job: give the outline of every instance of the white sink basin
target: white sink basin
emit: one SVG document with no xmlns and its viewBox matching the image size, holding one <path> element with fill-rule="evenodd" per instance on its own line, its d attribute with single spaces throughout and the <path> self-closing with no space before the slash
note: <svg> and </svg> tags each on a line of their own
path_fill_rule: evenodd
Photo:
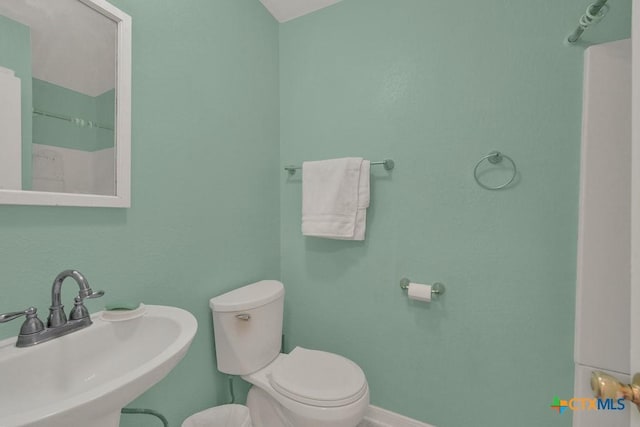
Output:
<svg viewBox="0 0 640 427">
<path fill-rule="evenodd" d="M 188 349 L 197 330 L 197 321 L 188 311 L 173 307 L 146 305 L 144 314 L 131 319 L 114 321 L 102 319 L 113 312 L 100 312 L 92 315 L 93 324 L 86 328 L 48 342 L 25 348 L 15 348 L 16 337 L 0 341 L 0 426 L 66 427 L 85 425 L 95 427 L 118 427 L 121 409 L 164 377 L 182 358 Z"/>
</svg>

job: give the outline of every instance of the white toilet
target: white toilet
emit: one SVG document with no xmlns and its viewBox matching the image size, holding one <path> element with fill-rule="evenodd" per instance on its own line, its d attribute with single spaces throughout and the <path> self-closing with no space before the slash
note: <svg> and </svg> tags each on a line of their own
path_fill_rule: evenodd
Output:
<svg viewBox="0 0 640 427">
<path fill-rule="evenodd" d="M 238 375 L 253 385 L 249 391 L 247 402 L 254 427 L 355 427 L 363 418 L 369 404 L 369 390 L 365 375 L 358 365 L 346 358 L 332 353 L 295 347 L 289 354 L 280 353 L 282 334 L 284 295 L 283 283 L 273 280 L 264 280 L 237 289 L 211 299 L 218 370 L 224 373 Z"/>
</svg>

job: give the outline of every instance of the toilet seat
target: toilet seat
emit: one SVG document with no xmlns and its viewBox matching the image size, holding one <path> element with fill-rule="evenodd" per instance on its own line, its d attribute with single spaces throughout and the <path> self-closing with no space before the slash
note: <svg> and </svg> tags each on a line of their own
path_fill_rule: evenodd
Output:
<svg viewBox="0 0 640 427">
<path fill-rule="evenodd" d="M 269 380 L 271 386 L 279 393 L 291 399 L 304 404 L 322 407 L 335 407 L 347 405 L 360 399 L 368 390 L 364 373 L 358 365 L 346 358 L 335 354 L 322 351 L 305 349 L 297 347 L 285 357 L 278 358 L 272 368 Z"/>
</svg>

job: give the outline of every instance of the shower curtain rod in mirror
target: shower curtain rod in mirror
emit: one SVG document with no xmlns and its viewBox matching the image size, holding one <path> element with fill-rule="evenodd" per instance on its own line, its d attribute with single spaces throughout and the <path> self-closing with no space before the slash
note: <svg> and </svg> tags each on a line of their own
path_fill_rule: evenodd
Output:
<svg viewBox="0 0 640 427">
<path fill-rule="evenodd" d="M 568 37 L 567 41 L 572 44 L 577 42 L 586 29 L 587 29 L 593 24 L 597 23 L 605 16 L 608 11 L 609 6 L 606 4 L 608 0 L 598 0 L 590 5 L 589 5 L 585 13 L 579 20 L 579 25 L 572 34 Z"/>
<path fill-rule="evenodd" d="M 98 128 L 100 129 L 113 131 L 115 129 L 107 125 L 101 124 L 95 121 L 89 120 L 84 119 L 76 117 L 72 117 L 60 114 L 37 109 L 33 109 L 33 115 L 41 116 L 66 121 L 79 127 Z"/>
</svg>

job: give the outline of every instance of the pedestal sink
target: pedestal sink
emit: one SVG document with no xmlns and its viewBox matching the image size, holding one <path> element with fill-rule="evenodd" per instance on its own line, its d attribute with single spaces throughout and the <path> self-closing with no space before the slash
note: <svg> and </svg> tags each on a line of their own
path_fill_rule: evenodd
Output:
<svg viewBox="0 0 640 427">
<path fill-rule="evenodd" d="M 73 426 L 118 427 L 121 409 L 164 377 L 183 357 L 191 344 L 197 328 L 196 319 L 187 311 L 174 307 L 147 305 L 135 312 L 100 312 L 91 316 L 94 324 L 84 329 L 48 342 L 25 348 L 15 348 L 16 337 L 0 341 L 0 426 L 67 427 Z"/>
</svg>

